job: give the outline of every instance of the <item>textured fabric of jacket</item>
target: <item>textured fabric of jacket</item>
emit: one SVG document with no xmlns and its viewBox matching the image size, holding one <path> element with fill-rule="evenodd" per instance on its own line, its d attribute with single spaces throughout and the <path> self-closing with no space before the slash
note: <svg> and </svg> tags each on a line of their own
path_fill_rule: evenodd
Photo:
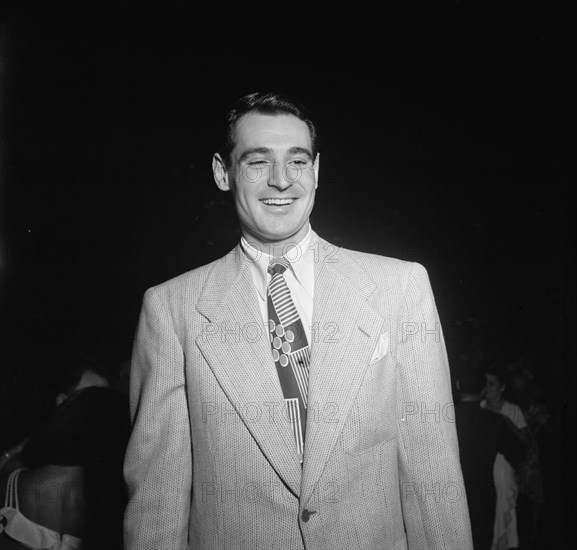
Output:
<svg viewBox="0 0 577 550">
<path fill-rule="evenodd" d="M 146 291 L 134 348 L 131 375 L 131 410 L 133 429 L 125 461 L 125 475 L 131 497 L 125 515 L 125 541 L 127 550 L 200 549 L 323 549 L 471 549 L 467 504 L 460 467 L 448 363 L 442 333 L 426 270 L 419 264 L 338 248 L 313 234 L 311 245 L 315 250 L 313 319 L 305 449 L 302 468 L 296 455 L 294 438 L 283 407 L 283 396 L 272 359 L 267 326 L 263 324 L 249 268 L 238 246 L 225 257 Z"/>
</svg>

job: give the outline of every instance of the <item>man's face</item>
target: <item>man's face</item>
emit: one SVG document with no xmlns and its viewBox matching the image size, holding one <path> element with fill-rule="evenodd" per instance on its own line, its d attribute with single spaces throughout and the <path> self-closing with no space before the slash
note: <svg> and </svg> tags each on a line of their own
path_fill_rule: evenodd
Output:
<svg viewBox="0 0 577 550">
<path fill-rule="evenodd" d="M 232 189 L 236 209 L 243 234 L 248 241 L 263 244 L 281 244 L 296 243 L 307 234 L 309 217 L 313 207 L 318 174 L 318 158 L 313 158 L 310 133 L 306 123 L 291 115 L 266 115 L 248 112 L 237 121 L 235 135 L 235 146 L 231 155 L 231 164 L 220 183 L 216 173 L 217 184 L 222 190 Z"/>
<path fill-rule="evenodd" d="M 492 402 L 499 400 L 504 389 L 504 385 L 502 384 L 497 376 L 490 374 L 486 374 L 486 378 L 485 395 L 488 400 Z"/>
</svg>

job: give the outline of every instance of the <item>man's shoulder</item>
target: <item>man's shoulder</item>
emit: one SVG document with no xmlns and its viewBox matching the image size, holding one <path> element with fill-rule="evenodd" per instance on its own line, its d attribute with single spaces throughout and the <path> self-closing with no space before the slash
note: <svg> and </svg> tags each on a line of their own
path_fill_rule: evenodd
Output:
<svg viewBox="0 0 577 550">
<path fill-rule="evenodd" d="M 456 404 L 456 408 L 457 416 L 466 419 L 474 419 L 485 423 L 498 424 L 504 422 L 503 417 L 499 414 L 482 406 L 481 401 L 468 401 Z"/>
<path fill-rule="evenodd" d="M 341 247 L 337 247 L 340 254 L 350 257 L 354 261 L 368 266 L 377 268 L 388 267 L 392 269 L 405 270 L 410 270 L 414 262 L 404 260 L 388 256 Z M 336 246 L 329 243 L 330 246 Z"/>
<path fill-rule="evenodd" d="M 473 437 L 480 436 L 482 432 L 490 434 L 493 438 L 497 434 L 507 429 L 506 420 L 499 414 L 480 406 L 479 402 L 468 402 L 457 404 L 455 408 L 456 414 L 456 420 L 457 428 L 460 429 L 467 427 L 468 430 L 474 427 L 474 431 L 464 435 L 469 435 Z"/>
<path fill-rule="evenodd" d="M 394 279 L 401 281 L 407 281 L 413 274 L 418 278 L 428 278 L 427 272 L 424 266 L 418 263 L 384 255 L 356 250 L 351 249 L 344 247 L 338 247 L 327 242 L 327 246 L 334 246 L 336 250 L 333 255 L 332 262 L 338 262 L 344 265 L 354 264 L 368 274 L 375 280 L 384 277 L 389 280 Z"/>
<path fill-rule="evenodd" d="M 197 267 L 171 278 L 149 288 L 147 292 L 166 294 L 180 293 L 184 291 L 193 292 L 202 289 L 208 277 L 215 267 L 220 266 L 234 253 L 234 249 L 230 253 L 223 257 L 203 265 Z"/>
</svg>

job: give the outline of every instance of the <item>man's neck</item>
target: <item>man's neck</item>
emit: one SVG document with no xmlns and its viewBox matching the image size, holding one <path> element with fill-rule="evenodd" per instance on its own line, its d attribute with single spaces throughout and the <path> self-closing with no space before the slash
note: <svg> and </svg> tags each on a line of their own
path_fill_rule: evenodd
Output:
<svg viewBox="0 0 577 550">
<path fill-rule="evenodd" d="M 268 242 L 258 238 L 244 230 L 241 230 L 244 241 L 258 252 L 266 254 L 272 257 L 286 256 L 290 258 L 292 250 L 301 246 L 309 236 L 312 230 L 310 224 L 307 224 L 306 231 L 299 230 L 294 236 L 280 241 L 270 241 Z M 301 253 L 296 256 L 300 257 Z"/>
</svg>

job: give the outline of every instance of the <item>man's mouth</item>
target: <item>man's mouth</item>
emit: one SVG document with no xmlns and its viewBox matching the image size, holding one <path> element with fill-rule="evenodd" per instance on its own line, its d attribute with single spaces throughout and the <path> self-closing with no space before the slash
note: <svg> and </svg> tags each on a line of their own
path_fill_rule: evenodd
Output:
<svg viewBox="0 0 577 550">
<path fill-rule="evenodd" d="M 283 206 L 292 204 L 296 199 L 294 198 L 285 198 L 281 199 L 261 199 L 261 203 L 262 202 L 267 205 L 274 206 Z"/>
</svg>

